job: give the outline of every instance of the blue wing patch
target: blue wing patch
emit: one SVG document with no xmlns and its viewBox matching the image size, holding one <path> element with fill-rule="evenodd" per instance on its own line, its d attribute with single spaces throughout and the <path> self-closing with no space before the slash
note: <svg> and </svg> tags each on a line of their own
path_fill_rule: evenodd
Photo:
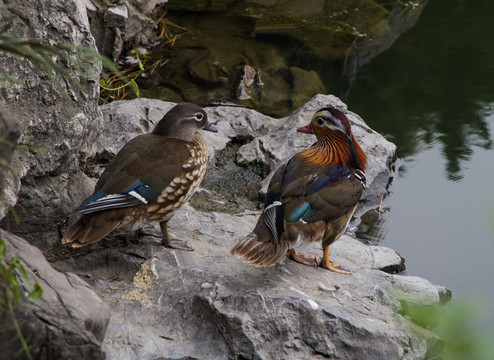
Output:
<svg viewBox="0 0 494 360">
<path fill-rule="evenodd" d="M 143 183 L 142 181 L 138 180 L 128 188 L 121 192 L 116 194 L 108 194 L 102 190 L 97 191 L 85 200 L 82 203 L 76 210 L 83 214 L 87 214 L 100 211 L 111 209 L 131 207 L 146 204 L 150 201 L 154 200 L 159 194 L 159 193 Z"/>
<path fill-rule="evenodd" d="M 305 202 L 295 209 L 292 213 L 287 216 L 286 220 L 290 222 L 293 222 L 298 221 L 304 217 L 310 210 L 312 210 L 309 203 Z"/>
<path fill-rule="evenodd" d="M 307 185 L 305 193 L 308 194 L 314 193 L 318 191 L 331 182 L 335 182 L 339 180 L 344 177 L 351 177 L 351 170 L 347 169 L 343 167 L 333 167 L 326 175 L 318 177 L 315 181 Z"/>
<path fill-rule="evenodd" d="M 316 180 L 311 183 L 306 184 L 304 191 L 305 196 L 316 193 L 330 183 L 338 181 L 345 177 L 350 178 L 351 176 L 351 170 L 338 166 L 336 167 L 330 167 L 327 173 L 319 176 Z M 312 208 L 309 202 L 304 202 L 295 209 L 292 213 L 287 215 L 286 220 L 290 222 L 301 221 L 305 223 L 313 221 L 313 219 L 318 217 L 319 211 Z M 283 180 L 287 180 L 291 177 L 294 170 L 287 172 Z"/>
</svg>

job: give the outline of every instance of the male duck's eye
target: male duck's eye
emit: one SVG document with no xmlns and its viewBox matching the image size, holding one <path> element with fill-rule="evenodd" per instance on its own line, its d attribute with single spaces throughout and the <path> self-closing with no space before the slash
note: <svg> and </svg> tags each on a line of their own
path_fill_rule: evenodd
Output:
<svg viewBox="0 0 494 360">
<path fill-rule="evenodd" d="M 197 121 L 201 121 L 204 117 L 204 115 L 203 114 L 199 112 L 200 113 L 196 113 L 195 116 L 195 120 Z"/>
<path fill-rule="evenodd" d="M 316 123 L 320 126 L 322 126 L 324 123 L 324 119 L 320 117 L 317 117 L 316 119 Z"/>
</svg>

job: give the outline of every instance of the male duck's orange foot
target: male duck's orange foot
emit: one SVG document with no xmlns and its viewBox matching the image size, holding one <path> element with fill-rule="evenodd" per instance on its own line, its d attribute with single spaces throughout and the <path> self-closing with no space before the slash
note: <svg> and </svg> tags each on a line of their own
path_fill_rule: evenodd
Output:
<svg viewBox="0 0 494 360">
<path fill-rule="evenodd" d="M 309 266 L 315 267 L 319 266 L 319 265 L 321 261 L 319 256 L 317 256 L 307 255 L 293 249 L 288 249 L 287 254 L 288 257 L 293 260 L 302 264 Z"/>
<path fill-rule="evenodd" d="M 344 269 L 337 263 L 331 262 L 327 261 L 329 262 L 321 262 L 319 266 L 321 267 L 337 273 L 348 275 L 352 274 L 351 272 Z"/>
<path fill-rule="evenodd" d="M 185 241 L 180 239 L 163 239 L 162 241 L 162 245 L 169 248 L 178 250 L 189 251 L 195 251 L 193 250 L 195 249 L 188 245 L 189 244 Z"/>
</svg>

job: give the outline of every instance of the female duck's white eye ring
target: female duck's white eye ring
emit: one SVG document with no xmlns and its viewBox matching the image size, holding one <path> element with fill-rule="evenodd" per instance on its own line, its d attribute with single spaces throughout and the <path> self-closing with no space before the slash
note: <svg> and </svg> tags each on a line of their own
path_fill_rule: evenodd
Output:
<svg viewBox="0 0 494 360">
<path fill-rule="evenodd" d="M 204 115 L 200 112 L 199 112 L 195 114 L 195 120 L 198 121 L 202 121 L 204 117 Z"/>
</svg>

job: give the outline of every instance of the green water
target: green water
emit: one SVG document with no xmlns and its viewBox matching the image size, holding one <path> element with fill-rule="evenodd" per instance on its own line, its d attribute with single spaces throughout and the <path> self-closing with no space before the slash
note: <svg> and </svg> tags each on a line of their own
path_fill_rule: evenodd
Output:
<svg viewBox="0 0 494 360">
<path fill-rule="evenodd" d="M 493 128 L 494 124 L 494 2 L 487 0 L 468 1 L 460 0 L 432 0 L 426 6 L 417 24 L 397 40 L 391 48 L 360 69 L 349 90 L 346 101 L 350 109 L 363 117 L 367 124 L 384 135 L 398 146 L 397 172 L 384 205 L 385 209 L 381 218 L 371 230 L 360 236 L 397 250 L 406 260 L 408 274 L 420 276 L 451 289 L 455 298 L 481 295 L 491 300 L 491 316 L 494 310 L 494 189 L 492 185 L 494 174 Z"/>
</svg>

